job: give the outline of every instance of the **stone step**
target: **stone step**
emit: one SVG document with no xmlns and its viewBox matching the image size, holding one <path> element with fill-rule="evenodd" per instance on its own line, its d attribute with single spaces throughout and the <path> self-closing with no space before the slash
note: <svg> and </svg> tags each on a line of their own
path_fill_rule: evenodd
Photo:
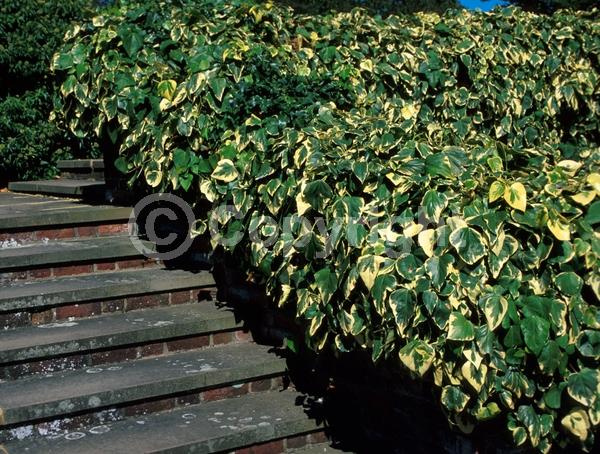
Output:
<svg viewBox="0 0 600 454">
<path fill-rule="evenodd" d="M 60 305 L 121 298 L 132 296 L 167 292 L 213 286 L 215 282 L 211 273 L 205 271 L 195 272 L 180 270 L 160 269 L 129 270 L 97 273 L 84 275 L 11 283 L 3 287 L 0 296 L 0 312 L 31 310 Z"/>
<path fill-rule="evenodd" d="M 64 372 L 3 382 L 0 388 L 0 402 L 1 428 L 49 418 L 54 418 L 75 413 L 90 412 L 103 407 L 124 405 L 147 399 L 154 399 L 203 389 L 220 387 L 230 384 L 283 374 L 286 367 L 285 360 L 269 352 L 270 347 L 248 343 L 227 345 L 200 350 L 126 362 L 104 367 Z"/>
<path fill-rule="evenodd" d="M 62 171 L 78 171 L 82 172 L 103 171 L 105 167 L 103 159 L 74 159 L 70 160 L 57 160 L 57 168 Z"/>
<path fill-rule="evenodd" d="M 89 205 L 76 200 L 35 195 L 6 192 L 0 194 L 0 241 L 13 238 L 17 240 L 36 240 L 34 233 L 37 230 L 45 230 L 39 239 L 53 231 L 58 231 L 65 236 L 64 226 L 87 226 L 101 224 L 120 224 L 127 223 L 131 214 L 131 207 L 104 205 Z M 54 234 L 51 238 L 58 237 Z M 71 232 L 71 236 L 77 236 Z M 20 231 L 25 233 L 19 235 Z M 82 236 L 82 232 L 77 232 Z"/>
<path fill-rule="evenodd" d="M 66 264 L 73 265 L 79 262 L 95 262 L 121 259 L 140 258 L 144 256 L 136 248 L 127 234 L 109 237 L 95 238 L 83 238 L 72 240 L 58 240 L 38 241 L 0 249 L 0 272 L 5 272 L 31 268 L 44 268 L 52 266 Z M 149 251 L 155 251 L 154 244 L 140 239 L 141 244 Z"/>
<path fill-rule="evenodd" d="M 322 429 L 321 423 L 309 417 L 301 404 L 304 399 L 303 394 L 290 390 L 279 392 L 269 392 L 212 402 L 205 402 L 174 411 L 136 417 L 75 432 L 61 433 L 52 437 L 11 442 L 3 446 L 7 454 L 52 454 L 159 453 L 205 453 L 230 452 L 252 446 L 247 452 L 267 452 L 274 454 L 285 450 L 285 438 L 313 433 Z M 257 449 L 267 445 L 268 449 Z"/>
<path fill-rule="evenodd" d="M 86 200 L 103 200 L 105 195 L 106 187 L 104 181 L 71 179 L 55 179 L 53 180 L 21 181 L 8 183 L 8 188 L 10 191 L 27 193 L 39 194 L 77 198 L 86 198 Z"/>
<path fill-rule="evenodd" d="M 241 327 L 230 310 L 217 308 L 212 302 L 199 303 L 155 308 L 114 315 L 95 317 L 73 321 L 8 330 L 0 333 L 0 363 L 9 363 L 112 348 L 136 344 L 162 341 L 181 337 L 207 334 L 220 331 L 230 330 Z"/>
</svg>

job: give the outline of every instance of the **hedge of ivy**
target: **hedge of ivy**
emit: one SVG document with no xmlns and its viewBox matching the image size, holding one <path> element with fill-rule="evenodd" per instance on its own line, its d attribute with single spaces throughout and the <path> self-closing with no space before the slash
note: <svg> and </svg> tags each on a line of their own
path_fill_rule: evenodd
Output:
<svg viewBox="0 0 600 454">
<path fill-rule="evenodd" d="M 290 10 L 244 1 L 207 0 L 193 3 L 160 2 L 94 19 L 93 23 L 75 28 L 52 64 L 63 79 L 58 115 L 78 135 L 108 134 L 119 143 L 121 156 L 116 164 L 135 181 L 143 180 L 155 190 L 185 193 L 189 200 L 235 205 L 240 216 L 219 216 L 224 236 L 245 235 L 234 250 L 246 263 L 262 272 L 268 289 L 281 304 L 293 305 L 307 328 L 307 342 L 318 351 L 328 347 L 340 352 L 367 349 L 375 360 L 395 358 L 405 371 L 433 383 L 451 422 L 468 432 L 477 422 L 502 418 L 516 445 L 532 446 L 541 451 L 571 442 L 590 450 L 600 419 L 600 285 L 599 262 L 600 185 L 599 12 L 561 13 L 546 17 L 508 8 L 486 14 L 457 11 L 376 18 L 361 10 L 320 17 L 297 15 Z M 249 230 L 274 240 L 269 248 L 249 240 Z"/>
</svg>

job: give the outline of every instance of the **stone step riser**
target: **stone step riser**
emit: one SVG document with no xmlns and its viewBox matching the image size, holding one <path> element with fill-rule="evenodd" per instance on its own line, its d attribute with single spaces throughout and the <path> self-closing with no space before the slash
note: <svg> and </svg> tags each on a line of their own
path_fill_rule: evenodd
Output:
<svg viewBox="0 0 600 454">
<path fill-rule="evenodd" d="M 24 361 L 0 366 L 0 380 L 12 380 L 34 376 L 46 375 L 66 371 L 91 368 L 93 370 L 107 365 L 114 366 L 122 362 L 145 358 L 159 357 L 175 353 L 202 349 L 219 346 L 252 342 L 253 338 L 251 334 L 241 329 L 236 330 L 216 331 L 211 333 L 171 339 L 162 339 L 134 345 L 118 346 L 112 348 L 76 354 L 65 354 L 52 358 L 46 358 Z"/>
<path fill-rule="evenodd" d="M 104 173 L 100 171 L 80 170 L 82 171 L 61 171 L 61 179 L 74 180 L 83 180 L 104 181 Z"/>
<path fill-rule="evenodd" d="M 0 243 L 4 242 L 11 243 L 25 244 L 36 241 L 76 239 L 81 238 L 94 238 L 128 233 L 128 222 L 111 222 L 109 223 L 98 223 L 70 225 L 52 228 L 46 227 L 39 229 L 34 228 L 18 229 L 0 231 Z"/>
<path fill-rule="evenodd" d="M 266 453 L 271 454 L 294 453 L 299 449 L 305 448 L 324 443 L 328 443 L 328 438 L 324 430 L 321 430 L 313 432 L 271 441 L 264 443 L 256 444 L 251 446 L 238 449 L 229 452 L 229 454 L 253 454 Z M 319 452 L 318 450 L 314 452 Z"/>
<path fill-rule="evenodd" d="M 10 426 L 5 426 L 0 432 L 0 445 L 19 439 L 24 440 L 37 438 L 51 434 L 59 435 L 76 434 L 97 428 L 108 422 L 122 421 L 127 418 L 132 418 L 175 410 L 198 404 L 243 396 L 249 394 L 264 393 L 270 391 L 281 391 L 284 386 L 284 378 L 280 376 L 272 376 L 270 377 L 250 378 L 239 382 L 213 387 L 209 389 L 195 389 L 173 395 L 159 396 L 155 398 L 145 399 L 140 402 L 131 402 L 124 405 L 109 407 L 71 415 L 67 415 Z"/>
<path fill-rule="evenodd" d="M 55 307 L 45 308 L 34 308 L 28 311 L 19 311 L 0 313 L 0 329 L 9 329 L 27 326 L 37 326 L 50 323 L 61 322 L 95 316 L 129 312 L 138 310 L 182 304 L 208 300 L 216 300 L 217 287 L 203 287 L 195 289 L 139 295 L 123 298 L 109 299 L 76 304 L 67 304 Z"/>
<path fill-rule="evenodd" d="M 68 264 L 55 264 L 48 266 L 35 266 L 13 271 L 0 272 L 0 284 L 8 284 L 12 282 L 30 281 L 42 279 L 61 277 L 76 276 L 99 272 L 153 268 L 157 268 L 163 266 L 159 260 L 139 257 L 126 257 L 115 259 L 72 262 Z"/>
</svg>

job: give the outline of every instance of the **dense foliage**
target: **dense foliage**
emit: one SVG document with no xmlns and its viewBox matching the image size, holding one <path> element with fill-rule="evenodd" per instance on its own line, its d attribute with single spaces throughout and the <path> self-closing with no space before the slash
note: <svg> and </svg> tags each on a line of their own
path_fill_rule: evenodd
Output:
<svg viewBox="0 0 600 454">
<path fill-rule="evenodd" d="M 64 34 L 72 23 L 90 15 L 90 0 L 3 0 L 0 4 L 0 187 L 9 179 L 48 177 L 55 172 L 52 163 L 57 159 L 70 156 L 70 148 L 79 146 L 47 120 L 52 109 L 53 85 L 49 60 L 62 43 Z"/>
<path fill-rule="evenodd" d="M 600 330 L 599 293 L 600 222 L 599 11 L 540 16 L 509 8 L 488 15 L 462 11 L 373 18 L 361 10 L 319 17 L 303 16 L 266 4 L 209 0 L 175 6 L 166 2 L 95 18 L 92 24 L 73 28 L 63 52 L 55 56 L 53 66 L 63 79 L 58 115 L 78 136 L 109 134 L 121 147 L 117 165 L 135 181 L 143 180 L 155 190 L 184 192 L 190 200 L 234 205 L 239 215 L 218 215 L 223 238 L 241 237 L 235 255 L 263 273 L 267 287 L 281 304 L 293 305 L 307 328 L 307 340 L 314 349 L 369 350 L 374 361 L 394 357 L 406 372 L 434 383 L 449 419 L 467 432 L 477 422 L 501 418 L 516 443 L 548 452 L 552 444 L 573 442 L 589 450 L 600 420 Z M 261 246 L 250 237 L 272 240 Z"/>
</svg>

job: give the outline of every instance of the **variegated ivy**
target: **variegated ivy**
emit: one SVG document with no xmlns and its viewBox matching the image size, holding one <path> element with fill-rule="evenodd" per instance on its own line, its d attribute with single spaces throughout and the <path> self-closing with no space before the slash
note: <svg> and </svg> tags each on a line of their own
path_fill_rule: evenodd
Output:
<svg viewBox="0 0 600 454">
<path fill-rule="evenodd" d="M 533 446 L 542 452 L 571 441 L 589 450 L 600 420 L 600 314 L 598 306 L 600 241 L 599 84 L 600 29 L 598 11 L 537 16 L 517 9 L 500 9 L 490 14 L 459 12 L 374 18 L 361 11 L 320 17 L 296 16 L 289 10 L 243 1 L 206 0 L 199 2 L 158 2 L 100 17 L 69 32 L 64 50 L 55 56 L 53 66 L 63 81 L 56 116 L 80 136 L 107 134 L 122 141 L 117 165 L 135 181 L 141 179 L 156 190 L 185 192 L 190 201 L 207 200 L 218 206 L 232 203 L 242 216 L 220 216 L 225 234 L 244 233 L 244 240 L 235 247 L 236 254 L 264 274 L 266 286 L 281 304 L 292 304 L 307 327 L 307 342 L 316 349 L 332 348 L 340 352 L 367 348 L 376 362 L 383 357 L 395 357 L 405 370 L 436 385 L 450 420 L 467 432 L 475 422 L 502 417 L 516 444 Z M 269 248 L 249 240 L 249 229 L 274 238 Z"/>
</svg>

